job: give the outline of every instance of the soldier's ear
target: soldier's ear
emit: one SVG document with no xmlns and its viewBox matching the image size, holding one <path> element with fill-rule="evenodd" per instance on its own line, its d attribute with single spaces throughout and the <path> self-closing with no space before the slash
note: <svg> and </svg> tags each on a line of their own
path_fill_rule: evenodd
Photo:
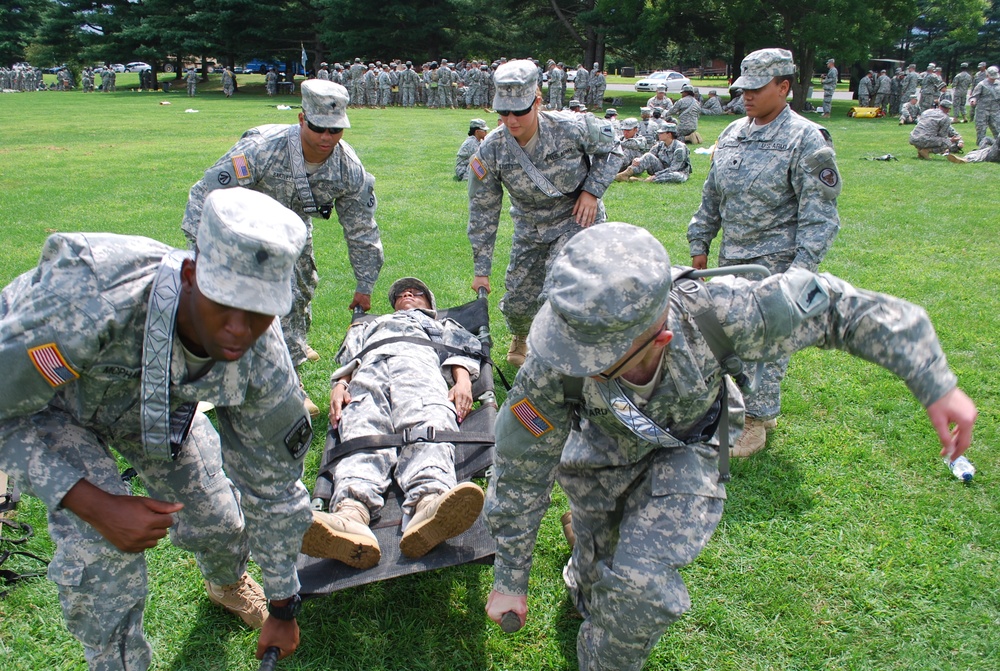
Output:
<svg viewBox="0 0 1000 671">
<path fill-rule="evenodd" d="M 190 292 L 193 288 L 197 286 L 196 269 L 196 259 L 186 259 L 182 262 L 181 271 L 181 281 L 182 291 Z"/>
</svg>

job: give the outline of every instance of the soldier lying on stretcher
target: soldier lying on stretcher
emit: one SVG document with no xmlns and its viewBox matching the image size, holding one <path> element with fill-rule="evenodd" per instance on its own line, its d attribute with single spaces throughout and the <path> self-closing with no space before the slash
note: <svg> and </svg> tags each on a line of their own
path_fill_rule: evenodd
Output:
<svg viewBox="0 0 1000 671">
<path fill-rule="evenodd" d="M 479 376 L 480 341 L 451 319 L 437 320 L 434 296 L 425 283 L 415 278 L 401 278 L 391 286 L 388 297 L 396 312 L 351 326 L 337 358 L 341 366 L 331 378 L 330 421 L 345 442 L 356 437 L 400 433 L 406 429 L 454 431 L 472 408 L 471 382 Z M 446 442 L 421 442 L 408 445 L 352 452 L 334 465 L 331 513 L 315 511 L 312 525 L 303 538 L 302 552 L 310 556 L 332 558 L 356 568 L 371 568 L 381 560 L 381 548 L 368 523 L 384 504 L 384 494 L 394 475 L 405 496 L 401 552 L 409 558 L 419 558 L 442 542 L 471 528 L 481 512 L 485 494 L 472 482 L 456 483 L 454 444 Z M 437 349 L 400 338 L 423 339 L 468 352 L 470 356 L 451 353 L 440 355 Z"/>
</svg>

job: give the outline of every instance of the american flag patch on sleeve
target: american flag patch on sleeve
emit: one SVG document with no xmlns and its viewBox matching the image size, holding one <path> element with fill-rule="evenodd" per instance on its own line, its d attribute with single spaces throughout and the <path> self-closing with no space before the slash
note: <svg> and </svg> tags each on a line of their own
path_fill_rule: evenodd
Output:
<svg viewBox="0 0 1000 671">
<path fill-rule="evenodd" d="M 28 349 L 28 355 L 35 367 L 51 386 L 58 387 L 79 378 L 78 374 L 71 368 L 59 351 L 55 342 Z"/>
<path fill-rule="evenodd" d="M 470 168 L 479 180 L 483 180 L 487 174 L 487 170 L 480 160 L 478 156 L 474 156 L 470 161 Z"/>
<path fill-rule="evenodd" d="M 232 162 L 237 179 L 247 179 L 251 177 L 249 166 L 244 154 L 232 156 Z"/>
<path fill-rule="evenodd" d="M 552 425 L 545 419 L 527 399 L 523 399 L 511 406 L 511 410 L 515 416 L 534 437 L 539 437 L 544 434 L 553 429 Z"/>
</svg>

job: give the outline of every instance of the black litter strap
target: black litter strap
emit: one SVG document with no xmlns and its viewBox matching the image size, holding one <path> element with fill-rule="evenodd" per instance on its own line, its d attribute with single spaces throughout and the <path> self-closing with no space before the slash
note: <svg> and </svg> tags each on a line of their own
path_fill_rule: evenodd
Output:
<svg viewBox="0 0 1000 671">
<path fill-rule="evenodd" d="M 42 577 L 46 575 L 45 570 L 30 572 L 20 573 L 13 570 L 1 568 L 10 557 L 21 556 L 39 562 L 43 567 L 48 565 L 48 560 L 33 553 L 19 550 L 8 550 L 0 552 L 0 581 L 6 583 L 6 589 L 0 592 L 0 599 L 5 596 L 20 582 L 31 578 Z M 0 536 L 0 542 L 18 545 L 23 544 L 34 535 L 34 531 L 30 524 L 0 518 L 0 527 L 5 527 L 15 530 L 18 536 L 14 537 Z"/>
</svg>

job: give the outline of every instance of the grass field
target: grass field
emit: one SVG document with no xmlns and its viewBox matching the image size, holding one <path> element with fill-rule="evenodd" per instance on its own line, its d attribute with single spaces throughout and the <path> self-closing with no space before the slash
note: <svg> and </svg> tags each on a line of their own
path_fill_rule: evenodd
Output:
<svg viewBox="0 0 1000 671">
<path fill-rule="evenodd" d="M 997 489 L 998 354 L 994 336 L 1000 329 L 1000 234 L 995 191 L 1000 165 L 956 165 L 942 158 L 919 162 L 895 121 L 848 119 L 843 101 L 826 124 L 834 137 L 845 187 L 839 202 L 843 228 L 822 268 L 864 287 L 901 296 L 926 306 L 963 387 L 980 406 L 980 420 L 970 457 L 980 471 L 969 487 L 954 480 L 939 460 L 937 441 L 922 409 L 892 375 L 839 352 L 807 351 L 793 358 L 784 386 L 784 412 L 765 453 L 734 464 L 726 515 L 704 554 L 684 572 L 694 607 L 658 644 L 646 669 L 843 669 L 1000 669 L 1000 531 Z M 254 77 L 240 77 L 245 92 L 228 101 L 217 92 L 217 77 L 197 96 L 131 92 L 138 75 L 123 74 L 116 94 L 48 93 L 0 95 L 0 236 L 0 285 L 36 264 L 42 240 L 53 231 L 107 231 L 145 235 L 182 247 L 179 225 L 190 185 L 250 126 L 295 122 L 297 110 L 277 111 L 275 103 L 298 104 L 295 98 L 266 99 Z M 301 618 L 302 646 L 278 668 L 307 670 L 574 669 L 577 627 L 559 573 L 569 554 L 557 524 L 566 502 L 558 492 L 542 529 L 533 569 L 527 627 L 507 637 L 482 614 L 493 576 L 489 566 L 466 566 L 367 586 L 306 602 Z M 377 179 L 378 217 L 387 259 L 373 300 L 376 311 L 389 308 L 385 293 L 393 278 L 414 273 L 429 282 L 443 305 L 471 299 L 472 258 L 466 236 L 466 188 L 452 179 L 453 160 L 473 116 L 497 119 L 480 111 L 352 110 L 346 137 Z M 165 543 L 147 553 L 151 580 L 145 628 L 154 648 L 156 670 L 255 669 L 255 634 L 208 603 L 193 558 Z M 81 648 L 64 629 L 54 586 L 37 578 L 0 599 L 0 669 L 14 671 L 85 668 Z M 324 359 L 302 369 L 310 395 L 322 406 L 354 285 L 339 224 L 319 220 L 314 235 L 321 277 L 311 341 Z M 688 262 L 685 232 L 708 169 L 708 156 L 693 154 L 694 175 L 685 185 L 613 184 L 604 198 L 610 218 L 645 226 L 664 243 L 676 263 Z M 26 549 L 51 556 L 43 506 L 27 498 L 16 515 L 39 532 Z M 504 213 L 492 286 L 500 287 L 511 235 L 510 218 Z M 321 418 L 307 464 L 306 485 L 313 484 L 326 425 Z M 498 354 L 510 340 L 496 307 L 500 291 L 490 296 Z M 620 116 L 635 116 L 648 95 L 625 93 Z M 701 119 L 701 135 L 713 139 L 732 117 Z M 864 160 L 888 153 L 900 158 L 889 162 Z M 958 128 L 975 140 L 972 124 Z M 10 559 L 11 568 L 31 567 Z"/>
</svg>

